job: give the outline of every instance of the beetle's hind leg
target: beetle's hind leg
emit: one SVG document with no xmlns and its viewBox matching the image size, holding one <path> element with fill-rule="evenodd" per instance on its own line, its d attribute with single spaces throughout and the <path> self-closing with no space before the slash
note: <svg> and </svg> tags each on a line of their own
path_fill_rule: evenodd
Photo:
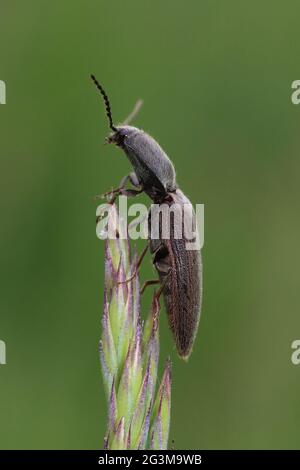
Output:
<svg viewBox="0 0 300 470">
<path fill-rule="evenodd" d="M 167 282 L 169 276 L 171 272 L 170 268 L 168 272 L 162 281 L 158 279 L 156 280 L 152 280 L 146 281 L 142 289 L 141 294 L 143 290 L 144 291 L 147 286 L 160 283 L 160 286 L 158 290 L 154 293 L 153 298 L 152 304 L 153 312 L 153 318 L 154 330 L 156 331 L 158 327 L 158 322 L 160 310 L 160 303 L 159 301 L 164 288 Z"/>
</svg>

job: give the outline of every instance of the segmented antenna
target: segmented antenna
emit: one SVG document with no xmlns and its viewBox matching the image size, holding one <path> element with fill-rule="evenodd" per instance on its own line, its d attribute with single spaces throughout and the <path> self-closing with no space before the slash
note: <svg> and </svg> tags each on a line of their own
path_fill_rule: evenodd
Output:
<svg viewBox="0 0 300 470">
<path fill-rule="evenodd" d="M 104 100 L 105 105 L 106 109 L 106 113 L 109 121 L 110 129 L 116 132 L 117 130 L 113 123 L 111 109 L 109 100 L 107 95 L 105 91 L 98 81 L 94 75 L 91 75 L 91 79 L 92 79 L 96 87 L 100 92 Z"/>
</svg>

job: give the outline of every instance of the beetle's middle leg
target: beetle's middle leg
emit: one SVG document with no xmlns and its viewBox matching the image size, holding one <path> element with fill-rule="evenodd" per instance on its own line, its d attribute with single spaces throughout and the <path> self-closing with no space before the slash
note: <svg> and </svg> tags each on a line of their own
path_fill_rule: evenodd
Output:
<svg viewBox="0 0 300 470">
<path fill-rule="evenodd" d="M 166 257 L 168 252 L 165 246 L 160 242 L 155 249 L 154 254 L 153 264 L 155 264 L 157 269 L 162 273 L 163 273 L 164 277 L 163 282 L 159 279 L 152 279 L 145 281 L 140 291 L 141 296 L 147 287 L 152 285 L 161 284 L 159 289 L 156 294 L 157 300 L 158 300 L 166 283 L 167 279 L 170 275 L 171 269 L 168 264 L 163 265 L 162 260 Z M 149 246 L 149 244 L 147 244 L 140 257 L 137 263 L 136 268 L 132 277 L 124 282 L 128 282 L 132 280 L 136 275 Z"/>
<path fill-rule="evenodd" d="M 148 286 L 160 284 L 162 282 L 158 279 L 152 279 L 145 281 L 145 282 L 142 287 L 140 291 L 141 296 L 142 295 Z"/>
<path fill-rule="evenodd" d="M 142 262 L 149 248 L 149 243 L 147 243 L 146 247 L 145 247 L 136 263 L 133 273 L 130 277 L 124 281 L 119 282 L 119 284 L 122 284 L 131 282 L 137 275 Z"/>
</svg>

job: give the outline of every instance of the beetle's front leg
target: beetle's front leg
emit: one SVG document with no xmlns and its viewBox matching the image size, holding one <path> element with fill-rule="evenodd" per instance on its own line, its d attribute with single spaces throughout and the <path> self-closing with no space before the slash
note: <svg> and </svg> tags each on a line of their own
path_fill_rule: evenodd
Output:
<svg viewBox="0 0 300 470">
<path fill-rule="evenodd" d="M 143 192 L 143 188 L 140 184 L 135 172 L 132 172 L 127 175 L 123 177 L 119 185 L 119 187 L 106 192 L 105 193 L 101 195 L 95 196 L 95 200 L 96 199 L 108 198 L 110 203 L 113 204 L 118 196 L 120 195 L 124 195 L 128 197 L 133 197 Z M 139 189 L 125 189 L 126 184 L 128 180 L 129 180 L 134 187 Z"/>
</svg>

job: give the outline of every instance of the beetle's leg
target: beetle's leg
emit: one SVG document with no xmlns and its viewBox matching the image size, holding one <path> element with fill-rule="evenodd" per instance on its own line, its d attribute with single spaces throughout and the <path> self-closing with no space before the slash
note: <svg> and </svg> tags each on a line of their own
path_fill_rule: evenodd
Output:
<svg viewBox="0 0 300 470">
<path fill-rule="evenodd" d="M 129 178 L 130 180 L 130 174 L 128 174 L 123 177 L 120 183 L 118 188 L 114 189 L 112 188 L 111 190 L 99 195 L 96 195 L 94 198 L 95 200 L 102 199 L 106 197 L 119 191 L 119 190 L 124 188 L 126 183 Z"/>
<path fill-rule="evenodd" d="M 140 188 L 139 180 L 138 179 L 135 173 L 136 172 L 130 172 L 130 173 L 126 175 L 122 178 L 118 188 L 115 189 L 111 191 L 104 193 L 104 196 L 106 196 L 112 193 L 114 193 L 118 192 L 123 189 L 124 189 L 127 182 L 129 180 L 134 187 Z"/>
<path fill-rule="evenodd" d="M 134 187 L 140 188 L 141 186 L 137 176 L 135 172 L 133 171 L 129 173 L 128 177 L 131 183 Z"/>
<path fill-rule="evenodd" d="M 118 188 L 109 190 L 103 194 L 95 196 L 94 198 L 95 200 L 100 199 L 102 199 L 111 195 L 114 197 L 110 198 L 110 201 L 108 202 L 113 203 L 117 197 L 121 194 L 125 195 L 129 197 L 132 197 L 142 192 L 143 190 L 135 173 L 136 172 L 132 172 L 127 175 L 123 177 L 120 183 Z M 126 191 L 125 186 L 128 180 L 129 180 L 134 187 L 138 188 L 138 190 L 127 190 Z"/>
<path fill-rule="evenodd" d="M 135 266 L 134 272 L 133 273 L 130 278 L 129 278 L 124 281 L 118 283 L 120 284 L 128 283 L 130 282 L 135 278 L 139 271 L 139 269 L 144 257 L 146 254 L 149 247 L 149 244 L 147 243 L 146 247 L 145 247 L 140 256 Z"/>
<path fill-rule="evenodd" d="M 171 267 L 161 283 L 160 287 L 155 293 L 153 297 L 153 318 L 154 330 L 156 331 L 158 327 L 158 318 L 160 310 L 160 305 L 159 300 L 164 288 L 169 276 L 171 272 Z"/>
<path fill-rule="evenodd" d="M 153 264 L 157 263 L 159 259 L 163 259 L 166 255 L 168 253 L 166 247 L 160 242 L 158 242 L 157 247 L 156 245 L 153 253 L 154 257 L 153 260 Z M 140 292 L 142 294 L 148 286 L 157 284 L 161 284 L 161 280 L 160 279 L 157 279 L 153 280 L 148 280 L 144 283 Z M 165 273 L 167 276 L 169 273 L 169 265 L 168 268 L 166 272 Z M 153 249 L 153 245 L 152 243 L 152 247 Z M 165 282 L 164 280 L 163 283 Z"/>
<path fill-rule="evenodd" d="M 118 189 L 114 191 L 114 196 L 112 200 L 110 201 L 112 204 L 119 195 L 123 195 L 129 197 L 134 197 L 139 194 L 143 192 L 143 188 L 140 184 L 135 172 L 131 172 L 130 174 L 123 178 L 120 185 Z M 125 189 L 125 184 L 128 179 L 129 179 L 131 183 L 136 189 Z"/>
<path fill-rule="evenodd" d="M 172 271 L 171 267 L 165 276 L 159 288 L 155 294 L 155 297 L 156 295 L 157 299 L 159 299 L 162 293 L 168 279 L 171 273 L 171 269 Z"/>
<path fill-rule="evenodd" d="M 167 281 L 167 280 L 171 273 L 171 269 L 173 268 L 168 267 L 168 269 L 165 269 L 164 274 L 165 276 L 162 282 L 160 279 L 152 279 L 145 281 L 140 291 L 141 296 L 142 295 L 148 286 L 152 285 L 161 284 L 160 288 L 159 289 L 155 295 L 159 298 Z"/>
<path fill-rule="evenodd" d="M 115 189 L 104 194 L 106 197 L 110 195 L 112 195 L 112 196 L 109 201 L 112 205 L 114 203 L 116 199 L 119 195 L 123 195 L 129 197 L 134 197 L 144 191 L 143 190 L 143 189 L 139 183 L 139 181 L 135 173 L 133 172 L 132 172 L 122 178 L 119 187 Z M 139 189 L 125 189 L 125 186 L 128 179 L 134 187 Z"/>
<path fill-rule="evenodd" d="M 160 280 L 158 279 L 154 279 L 152 280 L 147 280 L 143 285 L 140 291 L 141 296 L 142 295 L 148 286 L 153 285 L 160 284 Z"/>
<path fill-rule="evenodd" d="M 138 190 L 130 189 L 121 189 L 117 191 L 119 192 L 115 192 L 113 196 L 111 198 L 110 197 L 108 202 L 111 204 L 113 204 L 118 196 L 121 195 L 123 195 L 127 197 L 134 197 L 143 192 L 143 189 Z"/>
</svg>

